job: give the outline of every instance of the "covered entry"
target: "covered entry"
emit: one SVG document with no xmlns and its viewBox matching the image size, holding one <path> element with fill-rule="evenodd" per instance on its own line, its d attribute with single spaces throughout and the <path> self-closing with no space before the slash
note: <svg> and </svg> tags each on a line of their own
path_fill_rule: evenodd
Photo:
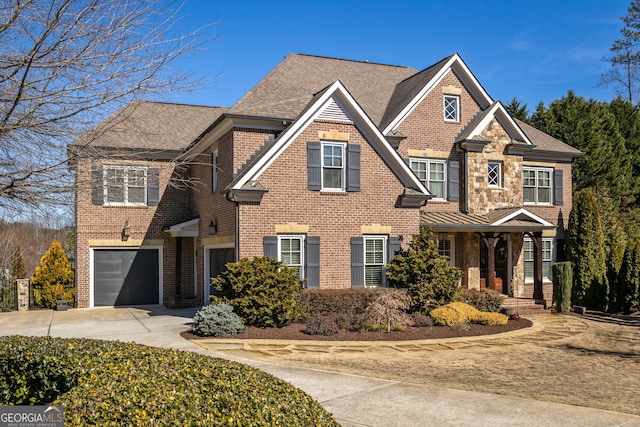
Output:
<svg viewBox="0 0 640 427">
<path fill-rule="evenodd" d="M 160 280 L 160 258 L 159 249 L 93 249 L 93 306 L 102 306 L 148 305 L 161 303 Z"/>
<path fill-rule="evenodd" d="M 529 262 L 533 274 L 529 282 L 529 298 L 540 299 L 551 298 L 550 294 L 545 296 L 543 289 L 543 232 L 556 234 L 554 225 L 523 208 L 492 209 L 485 215 L 475 215 L 458 212 L 423 212 L 423 226 L 432 230 L 436 237 L 447 238 L 451 236 L 457 240 L 456 246 L 461 252 L 455 258 L 457 267 L 463 271 L 463 286 L 472 289 L 489 288 L 508 295 L 513 293 L 512 287 L 525 288 L 525 261 Z M 523 248 L 525 238 L 532 243 L 532 260 L 525 259 Z"/>
</svg>

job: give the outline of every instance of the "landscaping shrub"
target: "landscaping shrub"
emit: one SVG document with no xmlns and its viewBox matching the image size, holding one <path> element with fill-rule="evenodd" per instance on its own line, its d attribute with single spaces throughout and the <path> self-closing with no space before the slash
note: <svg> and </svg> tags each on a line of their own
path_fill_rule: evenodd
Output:
<svg viewBox="0 0 640 427">
<path fill-rule="evenodd" d="M 328 413 L 307 394 L 283 381 L 246 365 L 187 352 L 149 347 L 128 343 L 81 339 L 61 339 L 22 337 L 1 337 L 0 342 L 0 357 L 7 362 L 9 357 L 23 356 L 28 360 L 35 351 L 40 355 L 39 361 L 51 359 L 68 380 L 72 388 L 33 403 L 61 405 L 65 408 L 65 426 L 104 425 L 146 427 L 151 425 L 166 426 L 275 426 L 309 426 L 313 425 L 338 426 Z M 16 377 L 4 375 L 0 397 L 0 405 L 16 404 L 22 401 L 12 398 Z M 18 363 L 23 363 L 24 359 L 17 360 L 10 363 L 2 363 L 3 369 L 17 373 L 21 372 Z M 47 373 L 43 378 L 51 379 Z"/>
<path fill-rule="evenodd" d="M 213 304 L 204 307 L 195 314 L 193 330 L 196 335 L 203 336 L 213 336 L 217 337 L 234 334 L 242 332 L 245 328 L 241 318 L 237 314 L 233 312 L 233 307 L 228 304 Z"/>
<path fill-rule="evenodd" d="M 475 289 L 460 289 L 456 294 L 454 298 L 455 301 L 463 302 L 470 305 L 483 312 L 499 312 L 505 298 L 497 291 L 490 289 L 483 289 L 479 290 Z"/>
<path fill-rule="evenodd" d="M 54 240 L 51 246 L 41 258 L 41 265 L 36 268 L 35 272 L 30 281 L 31 285 L 32 293 L 35 305 L 50 308 L 56 308 L 56 300 L 61 299 L 67 300 L 70 306 L 74 305 L 75 284 L 74 279 L 74 272 L 71 265 L 66 256 L 59 241 Z"/>
<path fill-rule="evenodd" d="M 468 304 L 460 302 L 454 302 L 435 309 L 431 311 L 431 316 L 435 325 L 452 326 L 468 323 L 475 323 L 495 325 L 500 324 L 507 324 L 508 320 L 507 316 L 499 313 L 488 313 L 480 311 Z"/>
<path fill-rule="evenodd" d="M 573 278 L 572 269 L 573 267 L 571 262 L 559 262 L 552 265 L 553 289 L 553 301 L 557 311 L 560 312 L 568 312 L 571 308 L 571 290 Z"/>
<path fill-rule="evenodd" d="M 300 322 L 306 322 L 313 318 L 325 316 L 334 316 L 338 318 L 338 321 L 349 321 L 353 323 L 357 317 L 362 315 L 370 304 L 382 293 L 389 291 L 389 289 L 381 288 L 370 288 L 368 289 L 307 289 L 296 295 L 297 304 L 300 310 Z"/>
<path fill-rule="evenodd" d="M 76 383 L 77 374 L 66 365 L 66 360 L 60 357 L 65 355 L 51 351 L 51 338 L 33 339 L 15 339 L 3 338 L 0 342 L 0 405 L 39 405 L 51 402 L 59 395 L 71 389 Z"/>
<path fill-rule="evenodd" d="M 412 298 L 411 313 L 427 314 L 435 308 L 451 302 L 458 289 L 458 283 L 461 276 L 461 271 L 450 264 L 447 259 L 439 254 L 434 242 L 431 238 L 431 232 L 421 226 L 419 235 L 414 236 L 408 249 L 400 251 L 387 265 L 386 276 L 391 287 L 408 289 Z"/>
<path fill-rule="evenodd" d="M 502 314 L 493 312 L 480 312 L 472 319 L 472 323 L 482 324 L 484 325 L 495 326 L 506 325 L 508 322 L 508 317 Z"/>
<path fill-rule="evenodd" d="M 369 304 L 361 318 L 361 323 L 366 330 L 371 330 L 372 327 L 383 326 L 383 330 L 390 332 L 394 327 L 397 331 L 400 327 L 403 329 L 412 323 L 411 317 L 406 312 L 409 307 L 411 299 L 406 290 L 401 290 L 391 289 L 384 292 L 380 293 L 374 301 Z"/>
<path fill-rule="evenodd" d="M 338 323 L 334 317 L 327 316 L 311 318 L 307 323 L 305 328 L 303 332 L 310 335 L 316 335 L 329 336 L 334 335 L 339 333 L 340 328 Z"/>
<path fill-rule="evenodd" d="M 227 270 L 217 277 L 211 279 L 211 284 L 222 295 L 210 297 L 213 304 L 228 303 L 234 307 L 234 311 L 240 316 L 246 325 L 261 327 L 282 327 L 299 318 L 299 314 L 295 297 L 302 289 L 303 284 L 296 271 L 269 257 L 257 257 L 252 260 L 244 259 L 226 265 Z"/>
<path fill-rule="evenodd" d="M 412 326 L 415 327 L 419 328 L 426 327 L 432 327 L 433 325 L 433 320 L 431 317 L 423 315 L 413 315 L 411 316 L 412 322 Z"/>
</svg>

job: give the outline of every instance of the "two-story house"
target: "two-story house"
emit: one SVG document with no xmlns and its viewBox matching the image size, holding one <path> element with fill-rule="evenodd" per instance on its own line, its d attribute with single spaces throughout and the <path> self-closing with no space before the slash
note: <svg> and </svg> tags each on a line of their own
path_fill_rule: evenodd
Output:
<svg viewBox="0 0 640 427">
<path fill-rule="evenodd" d="M 138 101 L 116 114 L 69 149 L 77 183 L 77 298 L 79 307 L 141 304 L 198 305 L 208 302 L 210 278 L 222 273 L 225 263 L 245 257 L 270 256 L 296 268 L 308 288 L 337 288 L 385 286 L 385 265 L 423 226 L 431 229 L 442 253 L 464 272 L 461 287 L 498 289 L 501 293 L 551 300 L 550 264 L 562 254 L 566 223 L 571 206 L 571 160 L 582 153 L 511 117 L 500 102 L 493 101 L 457 53 L 420 72 L 411 68 L 296 54 L 291 54 L 229 109 Z"/>
</svg>

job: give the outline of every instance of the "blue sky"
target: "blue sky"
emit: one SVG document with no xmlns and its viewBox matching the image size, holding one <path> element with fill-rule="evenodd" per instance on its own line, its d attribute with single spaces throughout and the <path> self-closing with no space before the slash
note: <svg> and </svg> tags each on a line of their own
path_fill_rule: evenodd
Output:
<svg viewBox="0 0 640 427">
<path fill-rule="evenodd" d="M 182 11 L 180 28 L 191 29 L 216 21 L 218 25 L 207 28 L 207 34 L 217 38 L 204 49 L 193 54 L 176 65 L 199 76 L 207 76 L 213 82 L 191 93 L 171 96 L 172 101 L 203 105 L 230 106 L 291 52 L 408 66 L 421 70 L 455 52 L 459 53 L 490 95 L 506 104 L 515 96 L 533 110 L 540 101 L 546 104 L 560 98 L 571 88 L 580 96 L 608 101 L 614 97 L 612 88 L 598 87 L 600 76 L 609 66 L 601 59 L 608 55 L 612 42 L 620 37 L 621 17 L 627 13 L 630 0 L 534 1 L 506 0 L 484 1 L 457 0 L 410 1 L 406 0 L 344 1 L 274 1 L 188 0 Z"/>
</svg>

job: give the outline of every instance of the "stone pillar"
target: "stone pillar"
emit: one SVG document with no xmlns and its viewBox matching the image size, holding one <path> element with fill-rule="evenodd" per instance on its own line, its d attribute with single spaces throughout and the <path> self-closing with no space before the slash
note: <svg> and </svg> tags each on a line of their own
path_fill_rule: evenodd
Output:
<svg viewBox="0 0 640 427">
<path fill-rule="evenodd" d="M 17 299 L 18 311 L 27 311 L 29 308 L 29 279 L 17 279 Z"/>
</svg>

